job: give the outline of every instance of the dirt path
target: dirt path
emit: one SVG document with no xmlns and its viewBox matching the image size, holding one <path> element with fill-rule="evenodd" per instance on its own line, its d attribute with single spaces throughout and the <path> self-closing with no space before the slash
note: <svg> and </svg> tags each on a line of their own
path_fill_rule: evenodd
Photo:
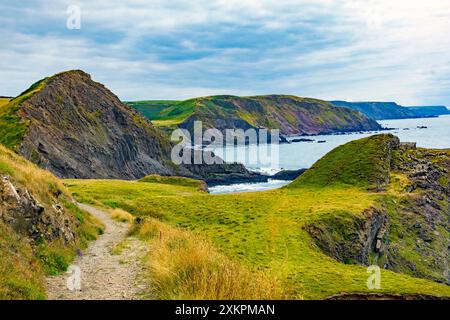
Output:
<svg viewBox="0 0 450 320">
<path fill-rule="evenodd" d="M 123 223 L 112 220 L 108 214 L 91 206 L 79 204 L 79 207 L 98 218 L 105 226 L 104 234 L 94 241 L 86 251 L 74 261 L 70 268 L 71 272 L 56 276 L 47 277 L 46 281 L 47 297 L 51 300 L 58 300 L 62 299 L 73 300 L 139 299 L 140 294 L 146 289 L 145 285 L 139 280 L 142 269 L 141 261 L 146 252 L 146 246 L 136 238 L 127 238 L 126 235 L 129 227 L 129 223 Z M 119 244 L 124 246 L 120 253 L 114 255 L 110 252 Z M 81 289 L 70 290 L 69 287 L 76 287 L 81 283 Z"/>
</svg>

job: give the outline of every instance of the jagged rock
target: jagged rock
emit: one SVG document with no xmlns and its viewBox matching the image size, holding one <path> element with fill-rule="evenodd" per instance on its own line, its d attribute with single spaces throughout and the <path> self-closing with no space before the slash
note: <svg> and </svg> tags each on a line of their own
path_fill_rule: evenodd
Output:
<svg viewBox="0 0 450 320">
<path fill-rule="evenodd" d="M 50 208 L 46 208 L 38 202 L 34 196 L 26 189 L 20 189 L 15 187 L 8 177 L 5 176 L 0 179 L 0 220 L 11 227 L 15 231 L 20 234 L 27 236 L 34 240 L 38 240 L 41 238 L 48 240 L 53 240 L 57 238 L 61 238 L 68 242 L 74 240 L 75 236 L 74 229 L 76 222 L 64 218 L 64 209 L 61 205 L 55 204 Z"/>
<path fill-rule="evenodd" d="M 352 262 L 367 265 L 371 265 L 370 257 L 371 253 L 382 251 L 384 246 L 383 240 L 389 221 L 388 216 L 386 212 L 375 208 L 370 208 L 364 212 L 362 216 L 354 219 L 350 226 L 344 219 L 342 220 L 334 215 L 304 227 L 304 228 L 312 237 L 320 248 L 329 255 L 337 260 L 345 263 Z"/>
</svg>

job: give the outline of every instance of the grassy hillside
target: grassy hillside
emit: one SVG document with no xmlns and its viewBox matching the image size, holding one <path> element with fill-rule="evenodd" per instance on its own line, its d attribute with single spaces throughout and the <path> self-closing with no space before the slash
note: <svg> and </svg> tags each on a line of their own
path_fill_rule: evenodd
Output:
<svg viewBox="0 0 450 320">
<path fill-rule="evenodd" d="M 360 113 L 349 109 L 333 107 L 327 102 L 321 100 L 282 95 L 243 97 L 229 96 L 218 96 L 204 97 L 168 104 L 156 102 L 147 108 L 147 114 L 154 124 L 161 127 L 170 127 L 179 126 L 190 130 L 194 121 L 201 120 L 205 128 L 214 127 L 219 129 L 234 128 L 265 128 L 280 129 L 285 134 L 314 134 L 341 131 L 375 130 L 380 128 L 374 121 L 368 119 Z M 132 106 L 140 110 L 145 103 L 136 103 Z"/>
<path fill-rule="evenodd" d="M 8 98 L 0 98 L 0 107 L 1 107 L 7 104 L 12 99 Z"/>
<path fill-rule="evenodd" d="M 28 122 L 24 121 L 18 114 L 21 104 L 40 91 L 45 85 L 48 78 L 45 78 L 33 84 L 32 86 L 15 98 L 7 102 L 0 103 L 0 143 L 12 149 L 14 149 L 19 146 L 22 141 L 28 126 Z"/>
<path fill-rule="evenodd" d="M 398 144 L 399 142 L 395 137 L 390 135 L 378 135 L 349 142 L 332 150 L 318 161 L 308 170 L 294 182 L 287 186 L 287 188 L 295 188 L 300 186 L 325 187 L 331 185 L 350 185 L 373 189 L 379 189 L 389 181 L 389 167 L 391 155 L 392 144 Z"/>
<path fill-rule="evenodd" d="M 0 197 L 2 201 L 0 205 L 0 254 L 0 299 L 41 299 L 46 297 L 42 282 L 44 274 L 53 274 L 65 271 L 70 261 L 74 258 L 76 249 L 82 249 L 86 247 L 89 241 L 94 240 L 101 230 L 100 224 L 89 215 L 79 209 L 71 203 L 71 194 L 58 179 L 48 172 L 38 168 L 33 164 L 0 145 L 0 179 L 7 175 L 13 185 L 23 192 L 25 188 L 44 208 L 42 215 L 50 221 L 49 230 L 54 227 L 56 213 L 52 213 L 54 204 L 59 204 L 64 210 L 61 218 L 67 222 L 66 228 L 70 229 L 76 234 L 76 238 L 67 242 L 60 237 L 56 237 L 51 240 L 42 237 L 36 240 L 31 240 L 29 234 L 21 232 L 15 229 L 16 224 L 5 222 L 8 215 L 4 210 L 15 210 L 18 206 L 14 203 L 12 209 L 8 204 L 8 193 L 0 187 Z"/>
<path fill-rule="evenodd" d="M 134 108 L 143 114 L 143 115 L 152 120 L 159 120 L 164 118 L 163 111 L 174 104 L 180 101 L 172 100 L 147 100 L 145 101 L 136 101 L 124 102 L 128 105 Z"/>
<path fill-rule="evenodd" d="M 165 253 L 152 255 L 149 263 L 154 264 L 150 269 L 149 278 L 163 285 L 156 293 L 163 298 L 192 298 L 192 288 L 205 288 L 198 284 L 199 275 L 211 274 L 210 261 L 205 265 L 206 251 L 191 247 L 192 237 L 199 243 L 205 243 L 233 263 L 265 277 L 259 286 L 271 288 L 274 297 L 305 299 L 324 298 L 338 293 L 369 292 L 366 283 L 368 275 L 365 267 L 353 264 L 340 263 L 322 252 L 305 229 L 305 226 L 317 223 L 328 217 L 340 219 L 341 225 L 349 225 L 356 219 L 362 219 L 364 210 L 372 207 L 381 208 L 386 201 L 393 203 L 408 196 L 389 184 L 385 192 L 375 193 L 367 190 L 375 183 L 380 175 L 391 174 L 383 169 L 376 170 L 370 175 L 368 165 L 372 163 L 379 164 L 380 151 L 392 137 L 382 135 L 369 140 L 360 140 L 357 146 L 349 144 L 346 149 L 335 151 L 336 160 L 330 153 L 327 157 L 336 165 L 341 163 L 342 152 L 354 156 L 357 149 L 363 153 L 354 161 L 348 157 L 344 161 L 342 174 L 335 174 L 336 183 L 330 183 L 323 174 L 320 162 L 315 165 L 315 169 L 287 188 L 256 193 L 212 195 L 200 192 L 194 186 L 180 186 L 165 182 L 163 178 L 152 183 L 97 180 L 67 180 L 67 185 L 79 201 L 112 208 L 121 208 L 143 219 L 138 232 L 144 236 L 148 230 L 148 242 Z M 421 293 L 450 296 L 450 287 L 410 276 L 383 270 L 381 289 L 376 292 L 391 293 Z M 175 258 L 180 251 L 188 248 L 197 258 L 175 262 L 166 261 L 171 253 Z M 158 246 L 172 238 L 172 232 L 189 232 L 189 236 L 178 238 L 162 249 Z M 200 293 L 194 297 L 213 298 L 219 295 Z M 354 164 L 367 171 L 362 177 L 358 169 L 350 169 Z M 164 277 L 160 270 L 166 270 L 173 278 Z M 232 298 L 248 298 L 244 292 Z M 175 284 L 178 280 L 184 284 L 184 290 Z M 367 153 L 362 150 L 365 146 L 371 147 Z M 166 286 L 173 289 L 169 292 L 163 290 Z M 248 283 L 247 277 L 243 277 L 242 281 Z M 238 272 L 233 269 L 227 273 Z M 404 234 L 404 238 L 412 237 Z M 317 184 L 312 182 L 317 178 Z M 238 287 L 238 282 L 232 285 Z"/>
</svg>

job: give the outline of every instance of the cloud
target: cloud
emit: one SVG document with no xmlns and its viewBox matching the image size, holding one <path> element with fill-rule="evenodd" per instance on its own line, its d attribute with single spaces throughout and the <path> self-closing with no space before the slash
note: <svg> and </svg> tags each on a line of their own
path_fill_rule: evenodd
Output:
<svg viewBox="0 0 450 320">
<path fill-rule="evenodd" d="M 450 39 L 447 34 L 450 29 L 450 2 L 438 0 L 366 0 L 287 0 L 283 1 L 253 0 L 188 0 L 76 1 L 57 0 L 50 2 L 31 0 L 26 7 L 7 0 L 0 3 L 0 34 L 9 44 L 0 48 L 0 94 L 16 95 L 38 79 L 60 71 L 75 68 L 83 69 L 92 74 L 94 79 L 103 82 L 123 99 L 181 99 L 201 95 L 286 93 L 328 99 L 369 100 L 387 100 L 407 104 L 450 104 L 449 82 L 450 76 Z M 81 6 L 82 30 L 70 30 L 66 29 L 67 7 L 74 4 Z"/>
</svg>

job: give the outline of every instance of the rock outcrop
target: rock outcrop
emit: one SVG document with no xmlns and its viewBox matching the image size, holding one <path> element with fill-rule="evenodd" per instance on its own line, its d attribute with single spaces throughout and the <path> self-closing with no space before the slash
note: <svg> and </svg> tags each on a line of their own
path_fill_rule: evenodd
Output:
<svg viewBox="0 0 450 320">
<path fill-rule="evenodd" d="M 109 90 L 103 85 L 92 80 L 90 76 L 82 71 L 76 70 L 61 73 L 39 81 L 18 97 L 12 100 L 4 109 L 8 111 L 8 117 L 16 117 L 15 122 L 20 129 L 16 135 L 0 143 L 14 141 L 17 145 L 12 145 L 22 156 L 62 178 L 100 178 L 137 179 L 152 174 L 171 176 L 176 175 L 202 179 L 211 174 L 211 169 L 204 165 L 187 166 L 174 164 L 171 160 L 172 143 L 166 135 L 152 125 L 150 121 L 132 108 L 124 104 Z M 250 175 L 243 165 L 231 164 L 226 168 L 239 173 L 242 179 Z M 225 169 L 218 164 L 216 167 L 222 175 Z M 15 128 L 8 128 L 7 132 L 12 132 Z"/>
<path fill-rule="evenodd" d="M 305 226 L 305 229 L 311 236 L 322 250 L 330 256 L 343 263 L 357 263 L 365 265 L 377 264 L 374 260 L 374 255 L 383 251 L 385 247 L 385 235 L 389 225 L 389 220 L 388 215 L 385 211 L 374 208 L 371 208 L 363 212 L 361 216 L 355 217 L 348 224 L 348 215 L 340 213 L 333 213 L 328 216 L 322 218 L 319 222 Z"/>
<path fill-rule="evenodd" d="M 391 179 L 384 179 L 383 187 L 371 190 L 383 193 L 376 205 L 359 215 L 345 212 L 332 212 L 322 216 L 314 222 L 304 227 L 313 239 L 317 246 L 330 256 L 343 263 L 355 263 L 365 265 L 375 264 L 387 269 L 443 283 L 450 284 L 449 268 L 450 260 L 450 150 L 431 150 L 415 148 L 413 144 L 404 144 L 392 143 L 390 149 L 390 157 L 384 157 L 389 169 L 385 175 Z"/>
<path fill-rule="evenodd" d="M 0 178 L 0 221 L 12 228 L 16 232 L 24 236 L 29 237 L 35 241 L 42 239 L 50 241 L 60 238 L 68 242 L 75 240 L 75 233 L 76 223 L 70 214 L 65 214 L 63 206 L 56 203 L 50 208 L 45 208 L 33 195 L 30 191 L 24 188 L 16 188 L 6 175 Z"/>
</svg>

